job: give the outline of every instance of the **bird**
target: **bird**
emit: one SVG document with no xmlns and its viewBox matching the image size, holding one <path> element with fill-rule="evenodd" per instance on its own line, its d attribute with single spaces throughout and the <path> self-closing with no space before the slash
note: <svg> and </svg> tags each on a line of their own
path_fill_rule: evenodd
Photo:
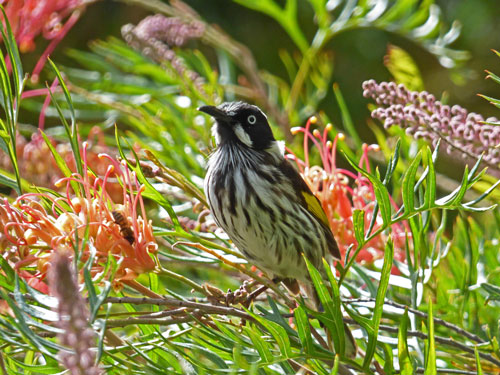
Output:
<svg viewBox="0 0 500 375">
<path fill-rule="evenodd" d="M 228 236 L 249 262 L 261 269 L 276 282 L 281 282 L 296 296 L 303 289 L 314 309 L 323 310 L 318 295 L 312 286 L 304 256 L 321 272 L 323 258 L 341 259 L 340 251 L 320 201 L 312 192 L 295 167 L 285 158 L 284 144 L 275 139 L 266 115 L 259 107 L 240 101 L 223 103 L 217 106 L 202 106 L 197 109 L 215 118 L 211 131 L 217 146 L 208 159 L 204 188 L 210 209 L 216 223 Z M 349 327 L 344 323 L 346 356 L 353 357 L 357 351 L 357 346 Z M 351 371 L 341 363 L 338 374 L 351 375 Z"/>
<path fill-rule="evenodd" d="M 323 269 L 322 258 L 341 260 L 339 248 L 330 228 L 328 219 L 319 200 L 312 192 L 295 167 L 285 158 L 283 142 L 277 141 L 274 136 L 265 113 L 257 106 L 240 101 L 222 103 L 217 106 L 204 105 L 197 110 L 212 116 L 215 120 L 212 131 L 216 146 L 215 151 L 209 156 L 204 184 L 204 188 L 211 213 L 217 225 L 222 228 L 246 259 L 263 271 L 272 279 L 283 282 L 292 293 L 298 294 L 301 283 L 310 283 L 309 275 L 303 255 L 319 270 Z"/>
</svg>

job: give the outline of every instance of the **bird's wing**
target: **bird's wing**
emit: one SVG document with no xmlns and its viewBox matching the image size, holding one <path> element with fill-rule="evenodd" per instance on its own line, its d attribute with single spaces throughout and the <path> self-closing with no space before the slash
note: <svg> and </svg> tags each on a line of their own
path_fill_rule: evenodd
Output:
<svg viewBox="0 0 500 375">
<path fill-rule="evenodd" d="M 309 191 L 303 190 L 301 192 L 307 206 L 308 211 L 312 213 L 315 217 L 328 227 L 330 227 L 329 221 L 322 207 L 321 203 L 317 197 L 311 192 L 309 188 L 306 183 L 307 190 Z"/>
<path fill-rule="evenodd" d="M 291 163 L 285 159 L 282 163 L 281 168 L 282 172 L 289 178 L 302 204 L 316 219 L 322 223 L 325 228 L 325 233 L 331 238 L 328 242 L 329 251 L 333 257 L 340 260 L 341 257 L 338 245 L 332 233 L 328 218 L 322 207 L 320 200 L 314 195 L 305 181 Z"/>
</svg>

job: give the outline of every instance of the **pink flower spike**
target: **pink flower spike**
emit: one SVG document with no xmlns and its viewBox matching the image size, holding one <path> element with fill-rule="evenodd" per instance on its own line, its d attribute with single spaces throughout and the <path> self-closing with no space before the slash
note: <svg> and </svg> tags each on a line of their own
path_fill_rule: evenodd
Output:
<svg viewBox="0 0 500 375">
<path fill-rule="evenodd" d="M 307 123 L 306 125 L 304 140 L 304 144 L 306 145 L 304 155 L 305 153 L 305 157 L 306 167 L 308 168 L 310 167 L 309 162 L 309 155 L 308 140 L 311 140 L 320 153 L 320 156 L 322 160 L 323 163 L 324 161 L 324 157 L 321 144 L 319 143 L 317 138 L 314 135 L 314 131 L 311 133 L 308 125 L 315 123 L 316 123 L 317 119 L 313 116 Z M 311 120 L 314 119 L 314 121 Z"/>
<path fill-rule="evenodd" d="M 123 179 L 122 166 L 120 163 L 109 155 L 105 153 L 102 153 L 97 156 L 101 159 L 107 159 L 115 169 L 115 174 Z M 123 203 L 126 204 L 127 200 L 127 190 L 125 187 L 122 189 Z M 120 183 L 124 184 L 124 180 Z"/>
<path fill-rule="evenodd" d="M 41 197 L 44 199 L 50 200 L 50 201 L 63 211 L 64 211 L 63 207 L 59 205 L 53 197 L 48 194 L 42 193 L 26 193 L 16 199 L 16 204 L 21 204 L 18 202 L 21 202 L 28 199 L 31 201 L 32 200 L 28 198 L 35 197 Z"/>
<path fill-rule="evenodd" d="M 96 353 L 95 348 L 97 338 L 89 323 L 90 314 L 86 303 L 81 295 L 78 287 L 77 276 L 73 267 L 73 264 L 67 250 L 63 246 L 57 248 L 52 259 L 52 267 L 49 274 L 49 283 L 51 292 L 58 300 L 58 304 L 57 311 L 60 318 L 57 323 L 61 331 L 58 335 L 58 339 L 63 346 L 67 347 L 71 351 L 63 350 L 59 351 L 59 357 L 63 365 L 68 369 L 70 374 L 92 374 L 99 375 L 103 373 L 99 367 L 94 365 Z M 87 358 L 83 362 L 82 358 Z"/>
<path fill-rule="evenodd" d="M 115 169 L 113 165 L 109 165 L 103 178 L 101 187 L 102 191 L 102 195 L 104 198 L 104 194 L 106 193 L 106 184 L 110 175 L 113 173 L 114 173 Z"/>
</svg>

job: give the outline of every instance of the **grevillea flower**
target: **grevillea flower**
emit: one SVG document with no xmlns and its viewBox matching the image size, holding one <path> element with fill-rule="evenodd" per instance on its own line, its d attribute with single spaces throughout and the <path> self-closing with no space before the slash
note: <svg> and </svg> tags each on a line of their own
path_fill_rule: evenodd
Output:
<svg viewBox="0 0 500 375">
<path fill-rule="evenodd" d="M 58 304 L 57 311 L 59 315 L 59 319 L 56 324 L 62 330 L 58 335 L 59 342 L 68 349 L 59 351 L 59 359 L 71 375 L 98 375 L 103 373 L 101 369 L 95 365 L 96 353 L 96 335 L 89 325 L 89 319 L 90 315 L 87 306 L 78 289 L 77 276 L 72 267 L 71 259 L 66 250 L 59 248 L 55 252 L 51 260 L 52 265 L 49 275 L 50 292 L 58 299 Z"/>
<path fill-rule="evenodd" d="M 476 159 L 483 154 L 483 160 L 491 166 L 499 168 L 500 160 L 500 126 L 489 124 L 499 122 L 495 117 L 484 119 L 480 114 L 470 113 L 465 109 L 457 105 L 451 107 L 443 104 L 432 95 L 424 91 L 420 92 L 409 91 L 403 84 L 398 85 L 393 82 L 383 82 L 379 84 L 372 79 L 363 83 L 363 96 L 373 98 L 379 107 L 372 112 L 372 117 L 378 119 L 383 122 L 386 129 L 397 124 L 409 134 L 416 138 L 422 138 L 435 144 L 442 139 L 448 153 L 461 153 L 461 157 L 471 157 Z"/>
<path fill-rule="evenodd" d="M 317 122 L 316 117 L 311 117 L 305 127 L 297 127 L 292 129 L 293 134 L 304 133 L 304 160 L 301 160 L 289 150 L 288 158 L 296 163 L 302 176 L 312 191 L 319 199 L 327 216 L 333 233 L 338 243 L 342 258 L 351 245 L 357 246 L 353 228 L 353 211 L 356 209 L 364 211 L 366 232 L 374 214 L 375 198 L 373 187 L 369 180 L 360 174 L 356 174 L 336 166 L 336 154 L 337 142 L 344 137 L 342 133 L 336 133 L 332 143 L 328 138 L 329 133 L 333 130 L 333 126 L 328 123 L 322 133 L 318 130 L 311 131 L 311 126 Z M 383 258 L 385 247 L 388 237 L 386 233 L 381 233 L 368 242 L 359 253 L 356 260 L 362 263 L 370 263 L 379 258 Z M 400 261 L 405 261 L 405 231 L 403 225 L 395 224 L 392 228 L 391 236 L 393 240 L 395 249 L 395 258 Z M 378 145 L 370 145 L 364 144 L 362 157 L 359 162 L 359 166 L 370 172 L 368 153 L 372 150 L 378 150 Z M 309 143 L 311 142 L 319 153 L 322 165 L 310 165 Z M 372 233 L 382 226 L 382 219 L 379 213 L 376 218 Z M 399 208 L 394 204 L 396 210 Z"/>
<path fill-rule="evenodd" d="M 204 24 L 202 22 L 194 21 L 190 23 L 187 23 L 175 17 L 166 17 L 160 14 L 146 17 L 135 28 L 135 33 L 147 39 L 156 39 L 166 43 L 169 47 L 182 46 L 187 43 L 190 39 L 197 39 L 201 37 L 205 30 Z"/>
<path fill-rule="evenodd" d="M 44 281 L 54 249 L 65 247 L 76 249 L 81 253 L 81 261 L 89 259 L 91 249 L 96 251 L 92 272 L 98 274 L 104 271 L 108 256 L 112 256 L 120 262 L 115 278 L 115 286 L 119 287 L 121 281 L 132 280 L 139 274 L 155 269 L 155 263 L 151 256 L 157 252 L 157 245 L 153 235 L 151 222 L 147 220 L 142 194 L 144 187 L 138 183 L 135 174 L 123 164 L 104 153 L 98 156 L 108 163 L 107 171 L 102 177 L 92 176 L 88 170 L 88 144 L 84 143 L 82 151 L 84 176 L 76 175 L 60 179 L 57 184 L 65 187 L 64 194 L 60 196 L 48 193 L 28 193 L 19 197 L 11 204 L 5 199 L 0 204 L 0 229 L 3 255 L 29 284 L 46 293 L 47 287 Z M 106 187 L 109 182 L 119 183 L 122 188 L 122 197 L 119 203 L 115 202 L 108 193 Z M 79 191 L 75 191 L 77 185 Z"/>
<path fill-rule="evenodd" d="M 203 23 L 195 21 L 188 23 L 180 19 L 173 17 L 168 17 L 158 14 L 144 18 L 137 26 L 129 24 L 123 26 L 121 32 L 123 37 L 128 44 L 134 48 L 141 51 L 145 55 L 160 63 L 168 61 L 179 76 L 187 78 L 201 89 L 204 81 L 197 73 L 187 68 L 184 62 L 176 53 L 172 48 L 182 46 L 191 39 L 197 39 L 201 37 L 205 31 L 205 27 Z"/>
<path fill-rule="evenodd" d="M 29 52 L 34 50 L 35 46 L 34 40 L 38 35 L 42 34 L 44 38 L 51 41 L 41 56 L 34 69 L 32 79 L 36 80 L 45 63 L 47 58 L 79 18 L 82 10 L 84 9 L 85 5 L 94 0 L 0 0 L 0 4 L 4 6 L 6 14 L 12 29 L 15 38 L 21 52 Z"/>
<path fill-rule="evenodd" d="M 40 133 L 33 133 L 29 141 L 25 139 L 22 135 L 17 134 L 16 141 L 16 150 L 20 172 L 24 179 L 37 186 L 42 187 L 53 188 L 56 181 L 64 176 L 57 164 L 48 146 Z M 96 126 L 89 133 L 88 139 L 89 143 L 89 147 L 87 151 L 87 161 L 90 168 L 98 175 L 105 175 L 110 163 L 98 156 L 102 153 L 112 153 L 115 151 L 106 145 L 104 139 L 104 135 L 101 129 Z M 59 155 L 66 163 L 72 172 L 76 172 L 76 166 L 74 157 L 69 142 L 58 142 L 49 137 L 51 143 Z M 108 182 L 106 186 L 107 193 L 109 194 L 114 202 L 121 202 L 122 196 L 122 188 L 118 182 L 113 180 Z M 0 168 L 13 173 L 12 163 L 7 154 L 0 150 Z M 94 178 L 90 175 L 90 179 Z"/>
</svg>

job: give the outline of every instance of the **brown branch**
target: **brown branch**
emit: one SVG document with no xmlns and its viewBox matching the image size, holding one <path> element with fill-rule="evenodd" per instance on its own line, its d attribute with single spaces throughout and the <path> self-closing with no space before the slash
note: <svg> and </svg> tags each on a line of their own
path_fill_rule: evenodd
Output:
<svg viewBox="0 0 500 375">
<path fill-rule="evenodd" d="M 196 309 L 204 313 L 235 316 L 248 320 L 254 321 L 252 316 L 241 310 L 231 307 L 220 306 L 180 300 L 167 297 L 161 298 L 150 298 L 120 297 L 107 297 L 104 303 L 118 303 L 122 304 L 125 303 L 137 305 L 142 305 L 146 304 L 162 306 L 166 306 L 180 308 Z"/>
<path fill-rule="evenodd" d="M 108 320 L 106 324 L 107 328 L 113 328 L 124 327 L 130 325 L 146 324 L 153 325 L 167 326 L 176 324 L 185 323 L 195 320 L 195 317 L 191 316 L 184 316 L 186 317 L 163 319 L 134 318 Z"/>
<path fill-rule="evenodd" d="M 148 314 L 144 314 L 138 317 L 139 318 L 145 318 L 156 319 L 175 315 L 179 315 L 187 312 L 187 308 L 183 307 L 181 308 L 175 309 L 157 312 L 153 312 Z"/>
<path fill-rule="evenodd" d="M 241 264 L 233 262 L 225 258 L 215 251 L 201 244 L 188 242 L 178 241 L 172 245 L 172 249 L 178 245 L 182 245 L 189 246 L 196 248 L 212 255 L 224 263 L 234 268 L 256 280 L 267 287 L 272 290 L 283 299 L 286 305 L 291 308 L 295 308 L 295 303 L 288 298 L 273 282 L 270 282 L 264 278 L 249 270 Z"/>
<path fill-rule="evenodd" d="M 450 338 L 446 338 L 439 336 L 434 336 L 436 342 L 445 345 L 459 349 L 470 354 L 475 355 L 474 349 L 469 347 Z M 482 358 L 500 367 L 500 360 L 499 360 L 488 354 L 480 352 L 477 354 Z M 407 337 L 416 337 L 424 340 L 428 340 L 428 335 L 422 332 L 418 331 L 407 331 Z M 384 325 L 380 325 L 378 330 L 396 334 L 400 331 L 398 327 L 393 327 Z M 344 322 L 355 325 L 359 325 L 354 319 L 344 318 Z"/>
<path fill-rule="evenodd" d="M 473 375 L 477 375 L 477 372 L 475 371 L 471 371 L 456 369 L 445 369 L 439 368 L 441 369 L 437 369 L 437 373 L 450 374 L 454 374 Z M 417 368 L 416 371 L 417 374 L 421 374 L 425 373 L 425 369 L 423 368 Z"/>
<path fill-rule="evenodd" d="M 465 330 L 451 323 L 445 321 L 439 318 L 434 317 L 434 322 L 439 325 L 443 326 L 471 340 L 481 344 L 485 342 L 480 337 Z M 398 308 L 404 310 L 406 309 L 410 312 L 416 315 L 426 319 L 429 317 L 426 313 L 416 310 L 405 305 L 390 301 L 385 301 L 384 304 Z M 350 304 L 354 303 L 358 303 L 375 302 L 375 299 L 371 298 L 361 298 L 359 299 L 350 299 L 342 301 Z"/>
<path fill-rule="evenodd" d="M 124 279 L 123 284 L 128 286 L 142 294 L 154 299 L 155 298 L 162 298 L 162 296 L 152 291 L 148 288 L 138 282 L 134 280 L 125 280 Z"/>
</svg>

